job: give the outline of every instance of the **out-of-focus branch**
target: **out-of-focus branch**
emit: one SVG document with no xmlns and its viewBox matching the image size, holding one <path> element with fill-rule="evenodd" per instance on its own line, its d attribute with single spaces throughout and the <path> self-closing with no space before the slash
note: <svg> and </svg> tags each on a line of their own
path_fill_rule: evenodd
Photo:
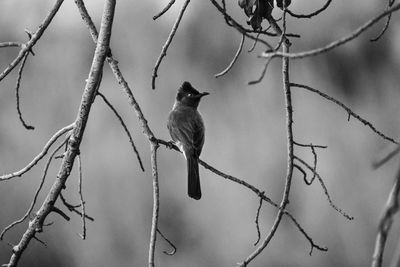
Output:
<svg viewBox="0 0 400 267">
<path fill-rule="evenodd" d="M 394 184 L 391 191 L 389 195 L 381 218 L 379 223 L 378 232 L 375 243 L 375 246 L 373 254 L 372 262 L 371 267 L 381 267 L 383 262 L 383 257 L 386 241 L 391 227 L 394 219 L 394 215 L 399 211 L 399 205 L 400 183 L 400 167 L 395 178 Z"/>
<path fill-rule="evenodd" d="M 68 146 L 62 161 L 57 177 L 41 207 L 29 224 L 19 243 L 13 247 L 13 253 L 7 267 L 16 266 L 21 256 L 27 247 L 30 241 L 34 238 L 36 234 L 42 231 L 43 225 L 47 215 L 54 211 L 54 205 L 62 190 L 65 186 L 66 181 L 71 172 L 75 158 L 79 154 L 79 150 L 90 111 L 91 106 L 96 95 L 98 86 L 107 52 L 108 52 L 115 7 L 115 0 L 106 0 L 101 23 L 99 38 L 97 43 L 93 60 L 89 75 L 83 94 L 77 117 L 74 123 L 71 135 L 68 142 Z"/>
<path fill-rule="evenodd" d="M 298 59 L 307 57 L 314 56 L 327 52 L 352 40 L 358 37 L 362 33 L 368 29 L 379 21 L 383 18 L 387 16 L 400 9 L 400 4 L 397 4 L 383 12 L 367 22 L 347 36 L 344 37 L 332 42 L 326 46 L 312 50 L 303 52 L 292 53 L 278 52 L 268 52 L 262 53 L 261 57 L 266 57 L 264 58 L 273 57 L 286 57 L 294 59 Z"/>
<path fill-rule="evenodd" d="M 286 11 L 292 16 L 296 18 L 311 18 L 319 14 L 328 8 L 332 1 L 333 0 L 327 0 L 327 1 L 324 5 L 324 6 L 317 10 L 311 13 L 307 14 L 296 14 L 289 10 Z"/>
<path fill-rule="evenodd" d="M 30 39 L 27 43 L 22 45 L 22 49 L 20 50 L 18 55 L 8 66 L 0 75 L 0 81 L 4 79 L 18 64 L 23 58 L 32 48 L 41 37 L 44 32 L 47 28 L 58 11 L 60 7 L 64 0 L 57 0 L 47 16 L 45 18 L 43 22 L 39 25 L 38 30 L 34 33 L 32 35 Z"/>
<path fill-rule="evenodd" d="M 185 0 L 185 1 L 176 20 L 168 37 L 165 43 L 162 48 L 162 50 L 156 62 L 155 66 L 153 70 L 152 79 L 152 89 L 155 89 L 155 82 L 157 75 L 158 77 L 157 72 L 160 65 L 163 59 L 166 55 L 167 50 L 173 39 L 180 23 L 184 13 L 190 1 L 191 0 Z"/>
</svg>

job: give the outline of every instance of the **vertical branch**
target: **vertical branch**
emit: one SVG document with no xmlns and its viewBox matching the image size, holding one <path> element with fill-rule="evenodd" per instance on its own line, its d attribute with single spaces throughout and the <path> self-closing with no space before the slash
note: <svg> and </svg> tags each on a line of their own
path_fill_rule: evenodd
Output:
<svg viewBox="0 0 400 267">
<path fill-rule="evenodd" d="M 97 86 L 100 79 L 104 63 L 109 46 L 115 7 L 115 0 L 106 0 L 101 23 L 99 38 L 97 43 L 93 60 L 89 75 L 83 94 L 77 117 L 74 124 L 71 135 L 69 139 L 67 150 L 63 158 L 57 177 L 41 207 L 29 224 L 19 243 L 12 248 L 13 253 L 7 266 L 12 267 L 17 266 L 19 259 L 31 240 L 35 239 L 35 235 L 42 230 L 44 222 L 49 213 L 54 210 L 54 205 L 62 190 L 65 186 L 66 181 L 70 174 L 72 169 L 75 157 L 79 154 L 79 148 L 84 132 L 89 115 L 90 109 L 97 92 Z"/>
<path fill-rule="evenodd" d="M 381 267 L 383 262 L 383 255 L 388 234 L 392 225 L 394 215 L 398 212 L 399 208 L 400 181 L 400 167 L 399 169 L 395 181 L 386 203 L 382 217 L 379 224 L 378 232 L 375 243 L 375 247 L 373 255 L 372 263 L 371 267 Z"/>
<path fill-rule="evenodd" d="M 289 74 L 289 58 L 282 58 L 282 65 L 283 87 L 285 98 L 286 123 L 287 139 L 287 172 L 282 200 L 279 206 L 279 209 L 274 222 L 267 236 L 262 243 L 252 254 L 248 256 L 246 260 L 239 265 L 245 267 L 246 266 L 265 249 L 275 234 L 283 216 L 285 212 L 285 209 L 289 201 L 289 195 L 290 191 L 294 165 L 294 152 L 293 145 L 294 147 L 293 130 L 292 126 L 293 122 L 293 115 L 291 91 L 290 85 Z M 283 53 L 288 53 L 289 51 L 290 43 L 288 39 L 284 35 L 282 46 Z M 269 20 L 275 31 L 281 34 L 284 34 L 278 27 L 275 21 L 271 17 Z"/>
<path fill-rule="evenodd" d="M 155 249 L 158 225 L 159 207 L 159 187 L 158 180 L 157 157 L 157 150 L 159 146 L 157 142 L 151 142 L 151 163 L 152 167 L 153 187 L 153 208 L 152 221 L 150 238 L 149 257 L 148 264 L 149 262 L 149 267 L 154 267 L 155 265 L 154 261 Z"/>
</svg>

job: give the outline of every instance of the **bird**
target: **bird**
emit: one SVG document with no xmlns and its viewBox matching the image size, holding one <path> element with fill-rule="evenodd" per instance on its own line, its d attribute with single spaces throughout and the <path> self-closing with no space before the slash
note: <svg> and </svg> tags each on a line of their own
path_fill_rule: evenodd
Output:
<svg viewBox="0 0 400 267">
<path fill-rule="evenodd" d="M 178 90 L 173 107 L 168 116 L 167 127 L 172 139 L 172 143 L 176 145 L 183 154 L 187 162 L 187 168 L 188 178 L 187 182 L 188 188 L 188 196 L 194 199 L 199 200 L 202 196 L 200 183 L 198 161 L 204 144 L 205 136 L 205 127 L 202 117 L 197 109 L 200 101 L 203 96 L 209 95 L 209 92 L 198 92 L 188 81 L 184 81 Z"/>
</svg>

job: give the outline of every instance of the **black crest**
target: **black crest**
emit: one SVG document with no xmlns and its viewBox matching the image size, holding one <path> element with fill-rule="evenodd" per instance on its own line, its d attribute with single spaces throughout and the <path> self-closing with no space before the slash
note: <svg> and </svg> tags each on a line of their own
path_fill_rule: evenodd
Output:
<svg viewBox="0 0 400 267">
<path fill-rule="evenodd" d="M 179 89 L 180 92 L 195 94 L 194 95 L 200 94 L 197 90 L 193 88 L 191 84 L 187 81 L 185 81 Z"/>
</svg>

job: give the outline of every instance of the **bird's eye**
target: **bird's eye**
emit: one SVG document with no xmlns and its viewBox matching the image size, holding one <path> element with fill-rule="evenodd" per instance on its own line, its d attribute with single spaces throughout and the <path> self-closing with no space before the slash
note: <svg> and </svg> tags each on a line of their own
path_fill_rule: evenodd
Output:
<svg viewBox="0 0 400 267">
<path fill-rule="evenodd" d="M 187 96 L 190 97 L 193 95 L 190 93 L 188 93 Z"/>
</svg>

